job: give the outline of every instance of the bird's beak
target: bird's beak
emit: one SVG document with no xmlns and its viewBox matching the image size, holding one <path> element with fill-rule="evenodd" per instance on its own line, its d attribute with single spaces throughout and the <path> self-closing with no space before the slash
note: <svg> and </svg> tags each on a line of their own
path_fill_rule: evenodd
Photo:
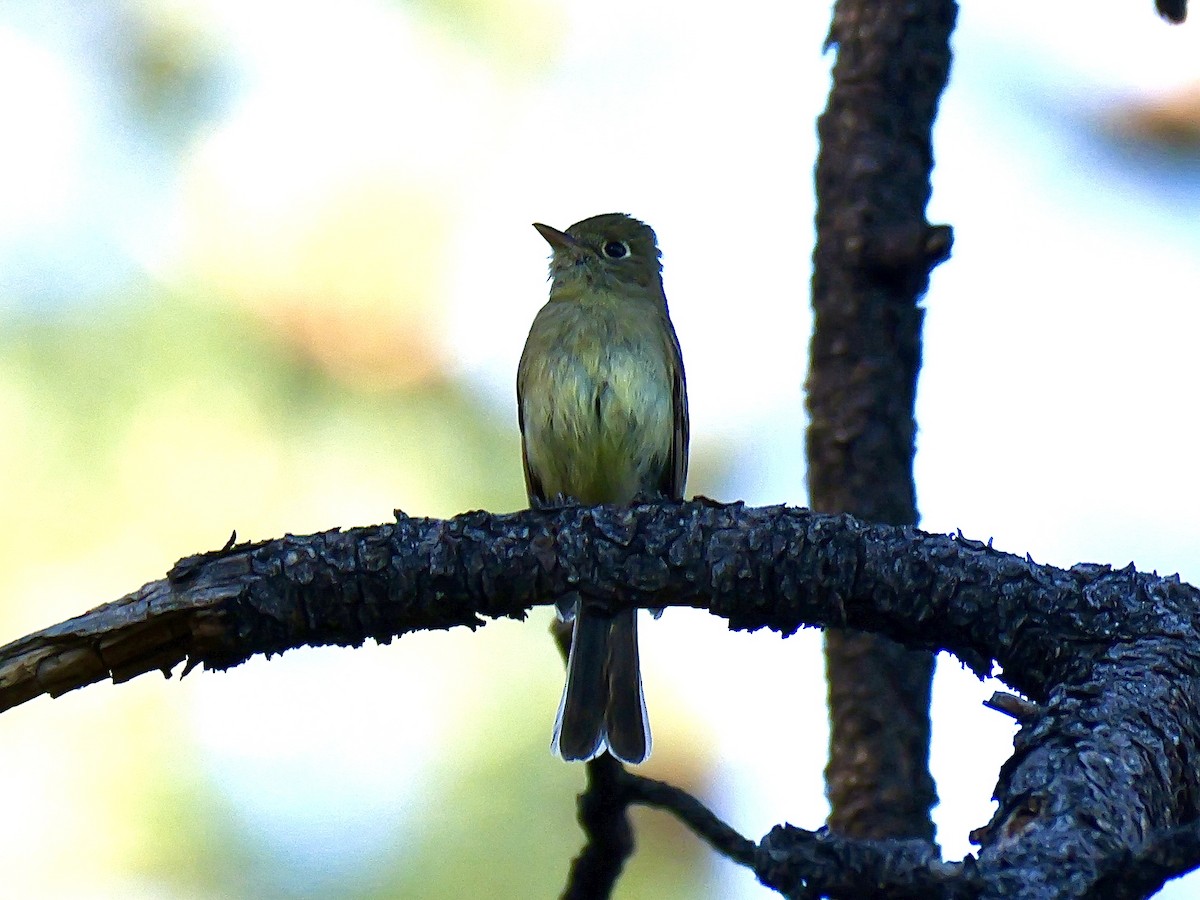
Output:
<svg viewBox="0 0 1200 900">
<path fill-rule="evenodd" d="M 571 250 L 579 247 L 578 241 L 570 235 L 547 225 L 539 223 L 533 223 L 533 226 L 550 245 L 555 249 Z"/>
</svg>

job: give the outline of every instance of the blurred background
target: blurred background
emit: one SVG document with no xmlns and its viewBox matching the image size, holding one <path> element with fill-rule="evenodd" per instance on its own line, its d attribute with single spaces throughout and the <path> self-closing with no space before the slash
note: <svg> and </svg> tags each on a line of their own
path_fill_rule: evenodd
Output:
<svg viewBox="0 0 1200 900">
<path fill-rule="evenodd" d="M 162 576 L 178 557 L 224 544 L 389 520 L 394 508 L 430 517 L 524 505 L 512 383 L 525 332 L 546 295 L 547 246 L 528 223 L 568 224 L 597 212 L 627 211 L 655 225 L 663 248 L 667 291 L 687 363 L 693 420 L 692 493 L 756 504 L 805 502 L 802 447 L 816 118 L 829 86 L 828 5 L 745 0 L 735 13 L 692 4 L 553 0 L 313 0 L 137 0 L 79 5 L 30 0 L 0 5 L 0 510 L 0 643 L 68 617 Z M 925 529 L 962 532 L 1047 563 L 1128 562 L 1200 583 L 1196 336 L 1200 326 L 1200 22 L 1169 28 L 1146 1 L 966 3 L 938 125 L 932 220 L 955 225 L 955 254 L 932 278 L 919 402 L 918 496 Z M 478 632 L 408 636 L 390 646 L 302 651 L 171 682 L 152 676 L 25 704 L 0 718 L 0 864 L 6 895 L 32 898 L 555 897 L 581 840 L 572 819 L 583 770 L 552 760 L 547 748 L 563 670 L 540 613 L 527 623 L 496 622 Z M 672 610 L 642 633 L 655 753 L 645 772 L 690 787 L 752 839 L 782 820 L 813 828 L 823 822 L 824 694 L 818 635 L 732 634 L 703 614 Z M 970 852 L 967 831 L 988 821 L 996 771 L 1011 750 L 1012 723 L 979 705 L 993 691 L 943 656 L 935 688 L 933 764 L 943 802 L 935 814 L 947 856 Z M 636 812 L 639 845 L 619 897 L 771 897 L 659 813 Z M 1196 877 L 1172 884 L 1165 896 L 1200 897 Z"/>
</svg>

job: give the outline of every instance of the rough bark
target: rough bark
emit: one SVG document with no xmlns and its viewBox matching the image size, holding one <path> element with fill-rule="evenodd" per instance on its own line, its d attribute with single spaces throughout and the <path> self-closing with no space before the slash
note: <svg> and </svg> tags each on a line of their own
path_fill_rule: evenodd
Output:
<svg viewBox="0 0 1200 900">
<path fill-rule="evenodd" d="M 829 870 L 829 846 L 848 868 L 833 881 L 840 895 L 851 877 L 863 896 L 879 896 L 880 871 L 898 891 L 913 878 L 947 896 L 1039 898 L 1148 896 L 1161 879 L 1195 865 L 1200 845 L 1186 826 L 1197 821 L 1200 801 L 1200 590 L 1169 577 L 1093 564 L 1058 570 L 967 539 L 782 507 L 757 509 L 699 501 L 528 511 L 505 515 L 472 512 L 449 520 L 399 518 L 387 525 L 233 546 L 180 561 L 169 574 L 124 598 L 0 648 L 0 710 L 45 693 L 56 695 L 104 678 L 120 680 L 183 663 L 225 669 L 259 653 L 272 654 L 303 645 L 359 645 L 369 637 L 384 642 L 414 630 L 482 625 L 488 617 L 523 617 L 530 608 L 573 592 L 608 612 L 630 607 L 704 607 L 739 629 L 770 628 L 786 636 L 803 626 L 836 626 L 880 633 L 911 648 L 949 650 L 981 676 L 1000 664 L 1005 681 L 1029 699 L 994 703 L 1022 718 L 1014 754 L 999 775 L 996 816 L 978 834 L 980 857 L 943 870 L 934 851 L 913 862 L 913 842 L 825 841 L 813 860 L 812 833 L 776 829 L 756 847 L 754 870 L 788 896 L 809 896 Z M 1135 864 L 1138 880 L 1131 886 L 1118 873 Z"/>
<path fill-rule="evenodd" d="M 815 315 L 807 387 L 810 418 L 807 440 L 809 501 L 822 512 L 848 512 L 871 521 L 901 525 L 918 521 L 912 468 L 915 430 L 914 403 L 921 352 L 922 312 L 916 303 L 927 288 L 930 269 L 949 254 L 950 229 L 931 226 L 925 220 L 932 166 L 931 131 L 950 65 L 949 37 L 957 14 L 954 0 L 902 4 L 838 0 L 827 41 L 838 49 L 828 107 L 817 123 L 821 147 L 816 169 L 817 210 L 812 303 Z M 883 637 L 835 629 L 827 632 L 825 646 L 830 715 L 830 751 L 826 777 L 832 830 L 856 838 L 910 837 L 933 839 L 930 811 L 937 798 L 929 769 L 931 654 L 906 650 Z"/>
</svg>

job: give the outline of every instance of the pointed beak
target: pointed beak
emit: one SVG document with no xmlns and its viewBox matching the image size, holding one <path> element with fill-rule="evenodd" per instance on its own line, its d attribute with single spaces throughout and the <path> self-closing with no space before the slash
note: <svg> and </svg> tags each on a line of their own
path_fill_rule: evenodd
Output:
<svg viewBox="0 0 1200 900">
<path fill-rule="evenodd" d="M 550 245 L 555 249 L 571 250 L 579 247 L 578 241 L 570 235 L 547 225 L 539 223 L 533 223 L 533 226 Z"/>
</svg>

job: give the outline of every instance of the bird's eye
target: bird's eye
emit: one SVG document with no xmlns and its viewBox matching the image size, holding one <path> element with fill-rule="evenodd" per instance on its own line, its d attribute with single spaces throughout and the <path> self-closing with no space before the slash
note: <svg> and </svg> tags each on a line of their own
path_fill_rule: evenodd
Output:
<svg viewBox="0 0 1200 900">
<path fill-rule="evenodd" d="M 620 259 L 630 255 L 631 251 L 627 242 L 612 240 L 604 244 L 602 249 L 605 256 L 611 259 Z"/>
</svg>

